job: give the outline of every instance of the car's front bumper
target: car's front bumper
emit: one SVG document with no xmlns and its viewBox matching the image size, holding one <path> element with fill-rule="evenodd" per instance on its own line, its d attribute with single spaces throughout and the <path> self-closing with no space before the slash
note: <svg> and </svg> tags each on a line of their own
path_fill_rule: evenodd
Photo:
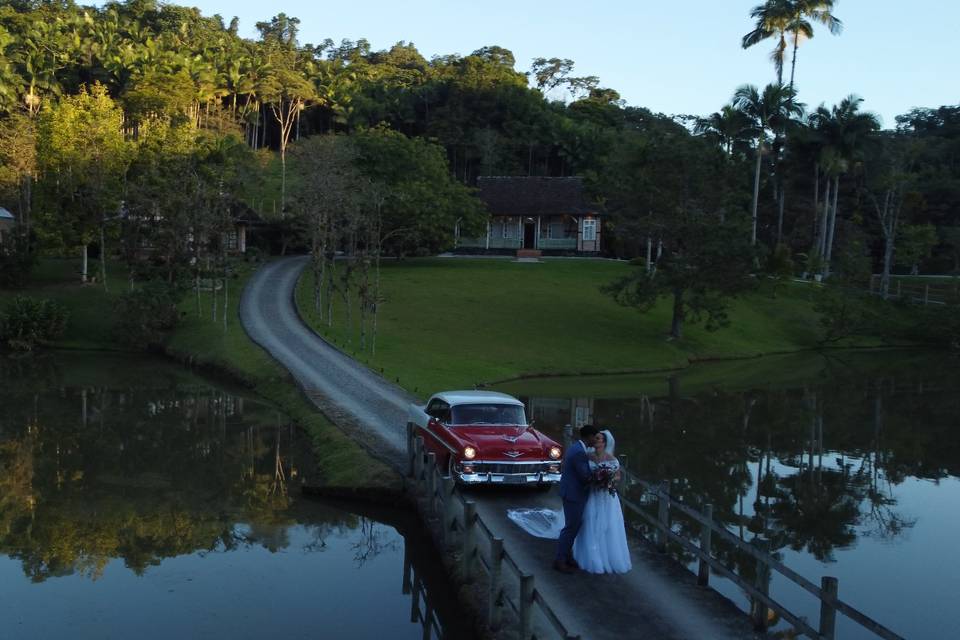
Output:
<svg viewBox="0 0 960 640">
<path fill-rule="evenodd" d="M 469 463 L 464 462 L 457 465 L 455 473 L 457 481 L 466 484 L 547 484 L 559 483 L 561 476 L 559 463 L 552 462 L 538 463 L 480 462 Z"/>
</svg>

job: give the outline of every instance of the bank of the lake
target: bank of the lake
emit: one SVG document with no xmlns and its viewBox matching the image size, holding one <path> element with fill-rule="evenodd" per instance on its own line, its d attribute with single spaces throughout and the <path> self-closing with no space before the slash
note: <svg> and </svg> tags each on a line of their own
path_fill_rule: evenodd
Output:
<svg viewBox="0 0 960 640">
<path fill-rule="evenodd" d="M 700 325 L 686 324 L 683 340 L 667 340 L 671 309 L 666 299 L 645 315 L 618 305 L 599 288 L 636 268 L 620 261 L 581 259 L 547 259 L 536 264 L 494 259 L 427 258 L 382 263 L 381 302 L 375 357 L 359 349 L 358 312 L 353 313 L 354 331 L 346 331 L 343 300 L 334 300 L 334 323 L 330 327 L 313 306 L 313 274 L 306 269 L 298 285 L 297 300 L 301 315 L 309 325 L 334 344 L 421 397 L 438 390 L 530 376 L 659 371 L 684 368 L 694 362 L 749 358 L 821 348 L 820 315 L 814 310 L 815 284 L 761 282 L 757 290 L 731 303 L 729 326 L 713 333 Z M 830 346 L 864 347 L 883 346 L 881 340 L 865 336 Z"/>
<path fill-rule="evenodd" d="M 394 494 L 400 487 L 400 478 L 390 467 L 372 457 L 347 435 L 318 412 L 299 391 L 287 372 L 246 336 L 238 316 L 238 305 L 244 284 L 256 268 L 257 264 L 242 264 L 229 283 L 227 291 L 226 322 L 224 324 L 223 291 L 218 292 L 219 305 L 216 323 L 211 316 L 211 292 L 201 292 L 199 307 L 203 315 L 198 317 L 196 296 L 189 296 L 181 305 L 182 321 L 162 346 L 167 355 L 181 362 L 214 374 L 223 375 L 249 388 L 278 407 L 281 411 L 303 427 L 312 438 L 318 471 L 317 479 L 331 494 L 376 496 Z M 115 269 L 108 270 L 108 292 L 99 283 L 84 285 L 79 284 L 79 261 L 66 259 L 45 259 L 35 269 L 30 286 L 21 291 L 0 291 L 0 306 L 17 295 L 52 299 L 65 306 L 70 315 L 65 335 L 51 347 L 103 351 L 126 351 L 113 335 L 118 295 L 129 286 L 123 273 Z M 99 273 L 95 261 L 90 267 L 90 273 Z"/>
</svg>

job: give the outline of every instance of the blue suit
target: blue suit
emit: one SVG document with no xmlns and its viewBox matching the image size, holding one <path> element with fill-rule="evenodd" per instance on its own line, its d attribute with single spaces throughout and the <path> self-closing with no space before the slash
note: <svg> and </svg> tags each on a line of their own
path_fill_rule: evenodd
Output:
<svg viewBox="0 0 960 640">
<path fill-rule="evenodd" d="M 575 539 L 581 527 L 583 512 L 589 492 L 589 487 L 591 472 L 585 446 L 581 441 L 576 441 L 568 450 L 564 458 L 560 484 L 560 495 L 563 501 L 563 506 L 565 525 L 560 534 L 556 558 L 560 562 L 567 562 L 572 560 L 572 547 Z"/>
</svg>

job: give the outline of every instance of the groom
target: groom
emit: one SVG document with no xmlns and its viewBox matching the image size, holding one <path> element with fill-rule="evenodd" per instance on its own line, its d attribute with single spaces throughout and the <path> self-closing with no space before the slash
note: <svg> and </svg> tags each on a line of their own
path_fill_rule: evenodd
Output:
<svg viewBox="0 0 960 640">
<path fill-rule="evenodd" d="M 583 512 L 589 492 L 589 485 L 591 477 L 587 448 L 592 445 L 598 431 L 593 425 L 585 425 L 579 429 L 579 440 L 571 444 L 564 458 L 560 484 L 560 495 L 563 501 L 565 525 L 560 534 L 556 558 L 552 568 L 564 573 L 570 573 L 579 568 L 572 555 L 573 543 L 581 527 Z"/>
</svg>

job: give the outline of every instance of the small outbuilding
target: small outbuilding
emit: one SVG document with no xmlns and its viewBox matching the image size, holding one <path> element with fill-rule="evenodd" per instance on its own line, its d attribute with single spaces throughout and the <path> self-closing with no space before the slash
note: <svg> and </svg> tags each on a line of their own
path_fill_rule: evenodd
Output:
<svg viewBox="0 0 960 640">
<path fill-rule="evenodd" d="M 491 216 L 485 235 L 478 238 L 461 237 L 457 228 L 456 248 L 462 252 L 502 252 L 514 250 L 529 253 L 540 253 L 595 255 L 601 251 L 601 212 L 598 206 L 589 203 L 585 195 L 582 177 L 478 177 L 479 198 L 484 202 Z"/>
</svg>

